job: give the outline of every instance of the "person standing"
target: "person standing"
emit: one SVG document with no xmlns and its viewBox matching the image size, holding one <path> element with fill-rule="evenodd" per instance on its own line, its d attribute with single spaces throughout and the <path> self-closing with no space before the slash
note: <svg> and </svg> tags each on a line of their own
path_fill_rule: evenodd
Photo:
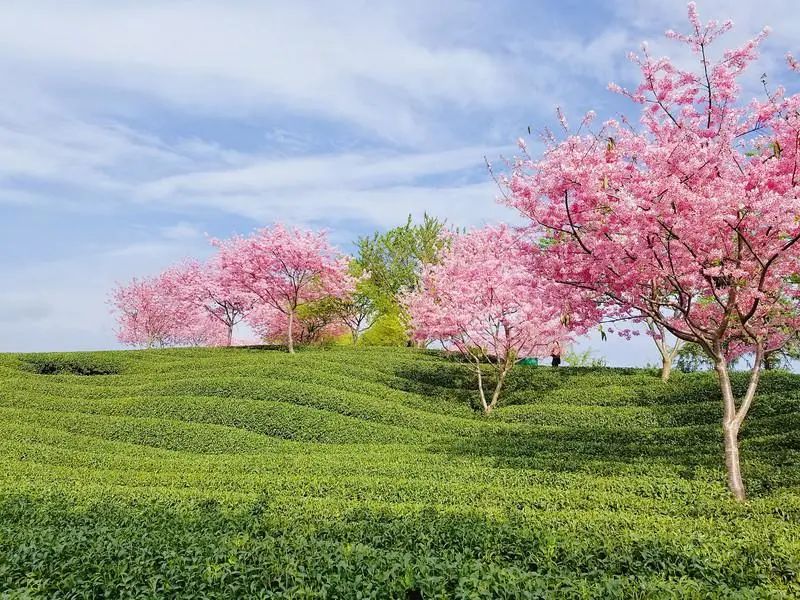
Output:
<svg viewBox="0 0 800 600">
<path fill-rule="evenodd" d="M 559 367 L 561 360 L 561 348 L 559 342 L 555 342 L 552 348 L 551 353 L 552 363 L 552 367 Z"/>
</svg>

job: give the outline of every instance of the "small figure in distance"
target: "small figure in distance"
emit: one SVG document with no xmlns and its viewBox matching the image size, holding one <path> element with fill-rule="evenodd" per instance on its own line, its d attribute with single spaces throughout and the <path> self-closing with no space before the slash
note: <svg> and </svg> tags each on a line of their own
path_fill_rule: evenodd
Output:
<svg viewBox="0 0 800 600">
<path fill-rule="evenodd" d="M 552 363 L 552 367 L 559 367 L 561 360 L 561 348 L 559 342 L 555 342 L 552 348 L 551 353 Z"/>
</svg>

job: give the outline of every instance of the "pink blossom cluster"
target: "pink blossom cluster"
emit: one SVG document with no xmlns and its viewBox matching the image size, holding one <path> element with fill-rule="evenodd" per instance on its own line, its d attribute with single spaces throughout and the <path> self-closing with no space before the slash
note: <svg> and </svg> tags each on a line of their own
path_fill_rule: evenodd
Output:
<svg viewBox="0 0 800 600">
<path fill-rule="evenodd" d="M 179 345 L 195 345 L 215 346 L 228 344 L 227 330 L 221 323 L 204 310 L 180 299 L 181 290 L 172 273 L 165 273 L 151 278 L 135 279 L 125 286 L 119 286 L 113 290 L 111 300 L 118 322 L 118 339 L 124 344 L 149 348 Z"/>
<path fill-rule="evenodd" d="M 688 47 L 696 58 L 695 69 L 686 70 L 666 58 L 652 58 L 645 45 L 640 55 L 630 55 L 642 74 L 639 85 L 631 90 L 609 86 L 642 107 L 638 123 L 623 119 L 606 121 L 598 130 L 568 134 L 562 140 L 546 135 L 546 151 L 536 159 L 526 155 L 514 162 L 505 180 L 507 203 L 529 219 L 531 233 L 547 241 L 543 275 L 569 286 L 596 293 L 607 319 L 645 319 L 656 331 L 660 328 L 681 340 L 699 344 L 712 360 L 720 384 L 728 486 L 738 500 L 746 499 L 739 463 L 738 433 L 755 397 L 765 353 L 780 349 L 800 327 L 800 96 L 764 83 L 764 98 L 743 101 L 739 79 L 755 58 L 768 29 L 736 48 L 713 55 L 710 48 L 733 24 L 700 21 L 694 2 L 689 4 L 689 33 L 667 32 L 667 37 Z M 729 374 L 729 360 L 747 352 L 755 355 L 745 395 L 735 397 Z M 789 54 L 788 65 L 795 71 L 799 65 Z M 558 119 L 566 129 L 565 120 L 559 111 Z"/>
<path fill-rule="evenodd" d="M 302 323 L 297 323 L 297 311 L 300 306 L 328 297 L 344 298 L 353 291 L 356 282 L 348 273 L 348 259 L 336 251 L 330 244 L 325 233 L 288 228 L 279 224 L 259 230 L 247 237 L 235 237 L 229 240 L 214 242 L 218 249 L 225 285 L 250 296 L 259 307 L 254 324 L 272 338 L 278 330 L 275 325 L 285 322 L 285 339 L 291 353 L 298 333 L 302 332 Z"/>
<path fill-rule="evenodd" d="M 450 244 L 437 264 L 430 267 L 424 275 L 421 289 L 406 298 L 413 330 L 413 337 L 421 341 L 438 340 L 447 347 L 459 350 L 473 349 L 502 361 L 508 356 L 546 356 L 555 342 L 568 342 L 576 330 L 565 326 L 563 316 L 574 312 L 575 292 L 573 288 L 556 285 L 537 273 L 535 248 L 521 233 L 503 224 L 451 235 Z"/>
<path fill-rule="evenodd" d="M 598 131 L 549 140 L 546 152 L 536 160 L 526 157 L 515 162 L 507 179 L 508 203 L 529 217 L 533 230 L 551 240 L 548 274 L 557 281 L 601 293 L 611 316 L 651 317 L 681 339 L 697 342 L 711 352 L 736 342 L 753 350 L 775 344 L 776 334 L 789 333 L 799 324 L 797 307 L 800 291 L 793 280 L 800 267 L 800 203 L 798 196 L 800 148 L 800 96 L 787 96 L 780 87 L 762 100 L 741 103 L 738 78 L 753 60 L 767 30 L 713 62 L 708 57 L 708 45 L 731 28 L 730 22 L 701 24 L 694 5 L 689 5 L 690 33 L 667 32 L 669 37 L 688 46 L 698 59 L 698 70 L 683 70 L 666 58 L 653 59 L 644 48 L 642 56 L 631 56 L 641 71 L 641 83 L 632 91 L 611 87 L 643 106 L 639 128 L 626 120 L 605 122 Z"/>
<path fill-rule="evenodd" d="M 405 303 L 410 316 L 414 339 L 421 341 L 437 340 L 446 348 L 460 353 L 475 365 L 484 410 L 489 413 L 497 403 L 503 379 L 518 357 L 549 355 L 555 343 L 567 343 L 577 332 L 583 332 L 591 322 L 588 316 L 594 314 L 594 306 L 584 292 L 573 287 L 556 284 L 541 273 L 537 265 L 542 257 L 535 244 L 522 233 L 504 225 L 486 227 L 461 234 L 451 233 L 437 264 L 431 266 L 423 276 L 421 288 L 407 297 Z M 495 392 L 490 400 L 485 398 L 480 363 L 491 364 L 498 371 Z"/>
<path fill-rule="evenodd" d="M 135 279 L 128 284 L 119 286 L 112 292 L 111 304 L 118 321 L 118 339 L 125 344 L 148 347 L 174 345 L 232 345 L 234 326 L 246 319 L 265 339 L 285 341 L 292 352 L 294 341 L 310 341 L 311 336 L 332 335 L 343 330 L 330 323 L 323 328 L 297 319 L 298 308 L 315 300 L 346 297 L 352 290 L 355 282 L 347 272 L 347 258 L 339 254 L 329 243 L 324 233 L 288 228 L 279 224 L 256 231 L 251 236 L 212 241 L 218 252 L 204 264 L 191 259 L 169 268 L 158 276 L 147 279 Z"/>
<path fill-rule="evenodd" d="M 329 341 L 348 334 L 349 329 L 337 314 L 329 314 L 320 316 L 296 315 L 293 323 L 292 334 L 293 344 L 305 344 Z M 265 304 L 260 304 L 247 314 L 247 322 L 262 341 L 273 343 L 284 343 L 288 340 L 289 320 L 288 315 Z"/>
</svg>

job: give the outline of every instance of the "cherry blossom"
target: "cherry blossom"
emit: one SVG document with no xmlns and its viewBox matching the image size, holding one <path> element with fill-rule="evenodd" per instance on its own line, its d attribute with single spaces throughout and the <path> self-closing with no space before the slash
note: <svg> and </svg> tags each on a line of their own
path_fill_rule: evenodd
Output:
<svg viewBox="0 0 800 600">
<path fill-rule="evenodd" d="M 548 275 L 556 280 L 598 294 L 608 318 L 646 318 L 681 340 L 698 343 L 714 362 L 723 398 L 723 422 L 728 486 L 738 500 L 746 497 L 739 466 L 738 432 L 755 398 L 762 355 L 798 326 L 798 287 L 794 276 L 800 266 L 800 168 L 800 98 L 777 87 L 760 100 L 743 102 L 738 80 L 757 56 L 757 48 L 769 31 L 712 59 L 708 48 L 731 28 L 731 22 L 702 24 L 693 3 L 689 5 L 689 32 L 667 32 L 669 38 L 688 47 L 696 59 L 696 69 L 684 70 L 668 59 L 651 57 L 645 46 L 640 54 L 630 56 L 641 72 L 641 83 L 630 91 L 614 84 L 610 87 L 642 107 L 639 124 L 623 119 L 606 121 L 597 131 L 566 136 L 562 141 L 551 140 L 541 157 L 516 160 L 507 179 L 507 202 L 528 218 L 535 234 L 547 238 Z M 745 347 L 756 356 L 745 395 L 737 400 L 732 390 L 725 347 Z"/>
<path fill-rule="evenodd" d="M 439 340 L 447 349 L 456 351 L 468 359 L 477 376 L 481 404 L 485 413 L 490 413 L 496 406 L 507 374 L 519 357 L 548 355 L 555 342 L 565 343 L 571 339 L 572 332 L 587 328 L 576 311 L 582 293 L 574 288 L 555 284 L 540 276 L 536 269 L 535 248 L 525 237 L 507 226 L 501 225 L 471 231 L 465 234 L 453 234 L 440 255 L 438 264 L 429 267 L 423 276 L 421 288 L 407 296 L 404 302 L 411 318 L 412 337 L 419 341 Z M 489 363 L 497 376 L 492 396 L 487 397 L 481 363 Z"/>
<path fill-rule="evenodd" d="M 286 338 L 289 353 L 294 353 L 294 330 L 298 307 L 325 297 L 345 297 L 353 290 L 354 280 L 348 273 L 348 261 L 330 245 L 324 233 L 285 227 L 279 224 L 259 230 L 247 237 L 235 237 L 229 240 L 213 242 L 219 249 L 219 258 L 225 286 L 256 298 L 256 304 L 266 305 L 287 317 Z"/>
<path fill-rule="evenodd" d="M 333 339 L 348 333 L 348 328 L 340 318 L 337 310 L 333 306 L 331 310 L 315 311 L 299 311 L 293 322 L 292 335 L 294 343 L 310 344 Z M 261 304 L 248 313 L 247 322 L 263 341 L 270 342 L 279 342 L 287 339 L 289 319 L 288 315 L 267 304 Z"/>
<path fill-rule="evenodd" d="M 134 279 L 126 285 L 118 285 L 112 292 L 110 304 L 118 322 L 117 338 L 124 344 L 148 348 L 181 345 L 222 345 L 226 343 L 226 329 L 222 323 L 197 306 L 185 303 L 181 300 L 179 288 L 172 272 L 167 272 L 151 278 Z"/>
<path fill-rule="evenodd" d="M 242 320 L 255 301 L 255 297 L 251 294 L 243 292 L 228 284 L 219 256 L 215 256 L 205 264 L 190 260 L 168 270 L 165 274 L 172 282 L 175 300 L 186 304 L 187 309 L 199 309 L 225 326 L 226 333 L 224 344 L 228 346 L 232 344 L 234 327 Z"/>
</svg>

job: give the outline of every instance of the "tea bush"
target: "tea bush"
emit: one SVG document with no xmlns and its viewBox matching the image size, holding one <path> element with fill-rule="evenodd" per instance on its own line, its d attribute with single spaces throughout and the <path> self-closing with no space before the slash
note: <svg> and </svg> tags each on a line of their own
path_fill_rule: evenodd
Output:
<svg viewBox="0 0 800 600">
<path fill-rule="evenodd" d="M 663 385 L 655 372 L 630 369 L 520 367 L 511 373 L 505 402 L 487 419 L 472 410 L 474 381 L 464 366 L 437 353 L 403 348 L 343 347 L 301 350 L 295 355 L 258 347 L 0 356 L 0 597 L 409 598 L 706 598 L 711 597 L 782 598 L 800 595 L 800 377 L 766 372 L 761 394 L 742 435 L 743 470 L 752 500 L 742 506 L 729 499 L 723 478 L 719 396 L 710 374 L 679 374 Z"/>
</svg>

